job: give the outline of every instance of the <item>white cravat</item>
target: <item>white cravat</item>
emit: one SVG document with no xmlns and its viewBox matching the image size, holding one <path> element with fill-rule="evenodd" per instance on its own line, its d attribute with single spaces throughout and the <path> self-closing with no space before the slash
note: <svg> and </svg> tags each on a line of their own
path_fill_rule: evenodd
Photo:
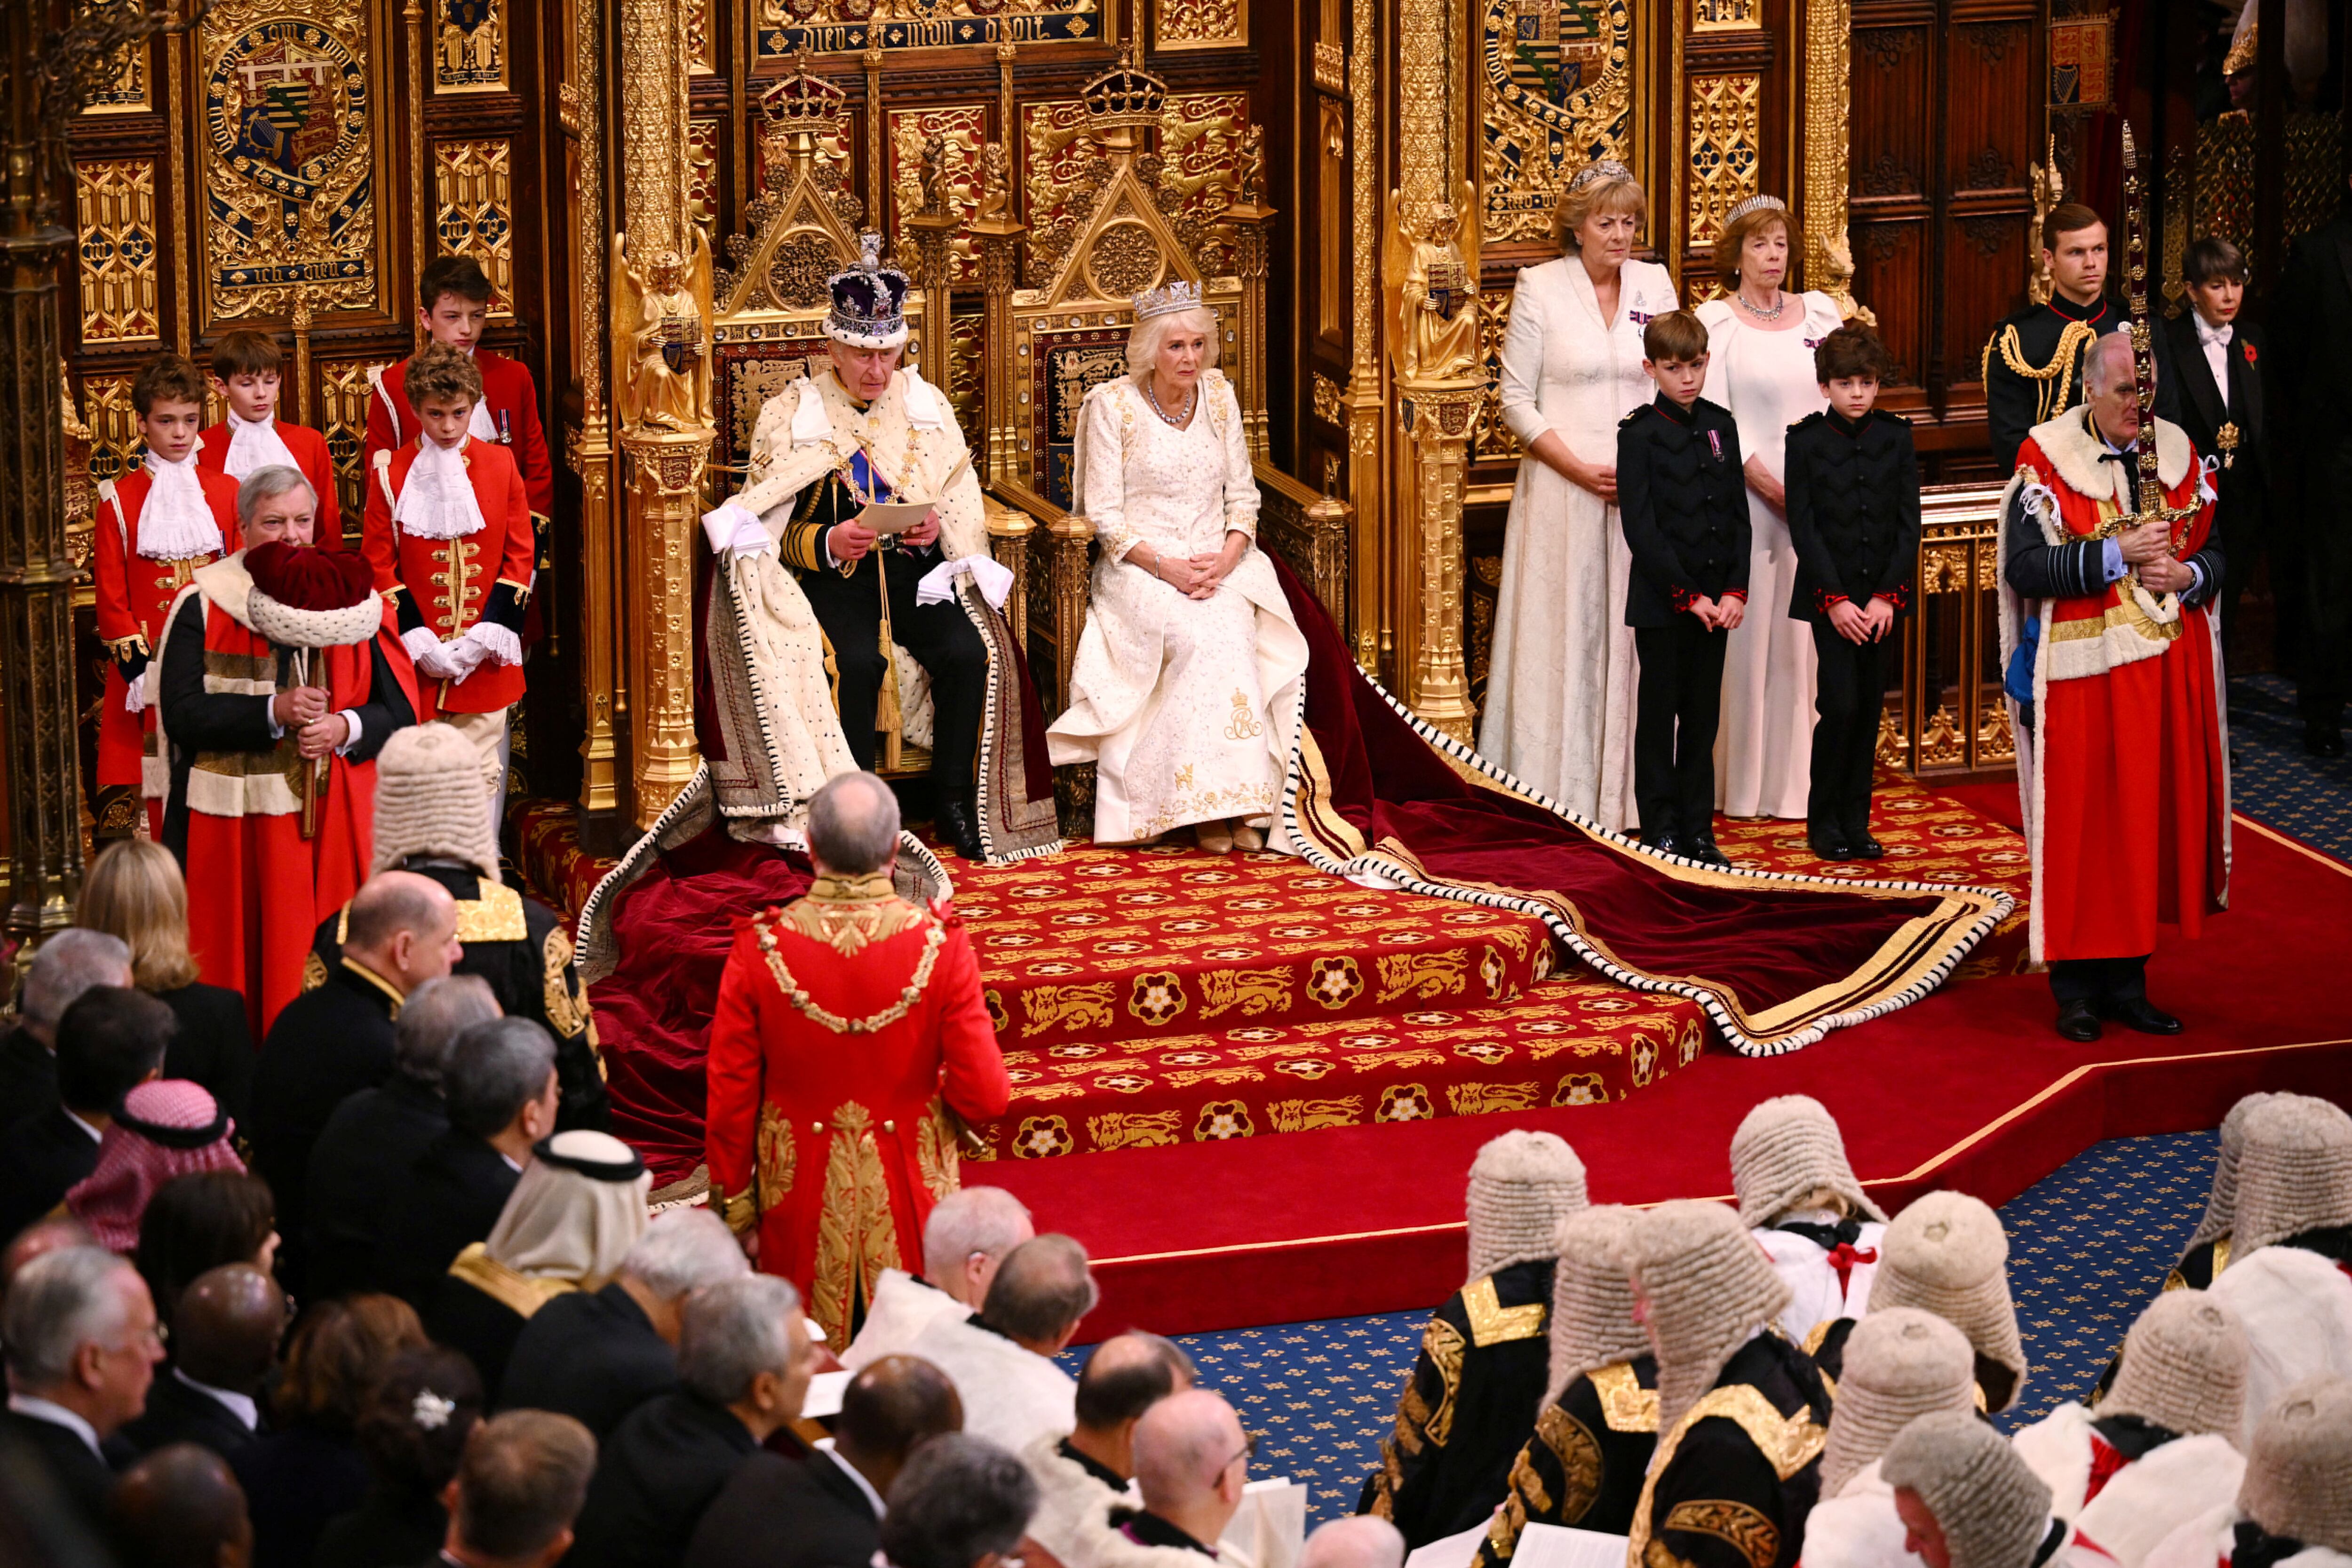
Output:
<svg viewBox="0 0 2352 1568">
<path fill-rule="evenodd" d="M 260 468 L 280 466 L 299 468 L 299 465 L 275 430 L 274 414 L 259 421 L 246 421 L 232 409 L 226 419 L 232 435 L 222 469 L 230 478 L 241 480 Z"/>
<path fill-rule="evenodd" d="M 476 401 L 470 412 L 467 431 L 469 437 L 496 444 L 499 440 L 499 434 L 488 407 L 486 397 Z"/>
<path fill-rule="evenodd" d="M 220 529 L 205 497 L 194 451 L 179 464 L 166 462 L 151 449 L 144 464 L 152 485 L 139 514 L 138 554 L 150 559 L 170 561 L 216 555 L 224 549 Z"/>
<path fill-rule="evenodd" d="M 420 438 L 418 455 L 409 468 L 393 511 L 395 528 L 417 537 L 451 540 L 481 531 L 486 522 L 467 474 L 463 453 L 466 442 L 445 448 L 428 436 Z"/>
<path fill-rule="evenodd" d="M 2229 399 L 2228 349 L 2233 338 L 2233 326 L 2228 322 L 2216 327 L 2209 325 L 2202 317 L 2191 312 L 2197 338 L 2225 405 Z"/>
</svg>

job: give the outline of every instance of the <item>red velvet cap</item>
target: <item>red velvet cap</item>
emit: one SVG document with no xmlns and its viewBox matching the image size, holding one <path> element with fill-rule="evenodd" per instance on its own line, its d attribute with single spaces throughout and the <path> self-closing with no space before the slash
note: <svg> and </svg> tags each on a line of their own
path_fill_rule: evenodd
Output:
<svg viewBox="0 0 2352 1568">
<path fill-rule="evenodd" d="M 293 609 L 320 611 L 349 608 L 365 601 L 373 586 L 372 567 L 359 552 L 326 551 L 273 541 L 251 548 L 245 553 L 245 566 L 257 590 L 280 604 Z"/>
</svg>

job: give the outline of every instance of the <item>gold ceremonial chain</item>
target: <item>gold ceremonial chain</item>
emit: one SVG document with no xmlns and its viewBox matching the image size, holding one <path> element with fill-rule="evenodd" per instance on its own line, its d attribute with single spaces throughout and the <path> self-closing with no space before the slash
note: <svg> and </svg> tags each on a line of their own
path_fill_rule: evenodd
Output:
<svg viewBox="0 0 2352 1568">
<path fill-rule="evenodd" d="M 778 950 L 773 928 L 755 921 L 754 929 L 772 976 L 788 1001 L 811 1020 L 833 1033 L 857 1035 L 875 1033 L 903 1019 L 928 986 L 945 936 L 945 923 L 933 919 L 926 934 L 925 945 L 912 974 L 895 1004 L 864 1018 L 851 1019 L 821 1007 L 793 976 Z"/>
<path fill-rule="evenodd" d="M 2048 364 L 2036 368 L 2022 359 L 2021 341 L 2014 325 L 2007 326 L 1996 338 L 1989 340 L 1980 360 L 1980 381 L 1988 379 L 1991 355 L 1997 348 L 2006 367 L 2021 378 L 2045 383 L 2037 395 L 2037 423 L 2043 422 L 2070 407 L 2074 373 L 2084 346 L 2098 336 L 2095 330 L 2084 321 L 2069 321 L 2062 331 L 2055 353 Z M 2057 384 L 2054 389 L 2046 384 L 2054 379 Z"/>
</svg>

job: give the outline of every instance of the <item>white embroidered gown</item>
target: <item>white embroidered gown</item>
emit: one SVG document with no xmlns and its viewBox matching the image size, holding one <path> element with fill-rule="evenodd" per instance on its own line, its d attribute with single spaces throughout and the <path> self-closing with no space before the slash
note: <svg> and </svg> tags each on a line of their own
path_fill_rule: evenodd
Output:
<svg viewBox="0 0 2352 1568">
<path fill-rule="evenodd" d="M 1748 489 L 1752 553 L 1743 623 L 1728 636 L 1716 757 L 1717 805 L 1727 816 L 1804 819 L 1807 814 L 1811 734 L 1815 720 L 1815 658 L 1811 624 L 1788 616 L 1798 563 L 1785 517 Z M 1789 301 L 1804 312 L 1801 325 L 1778 331 L 1763 331 L 1744 321 L 1729 299 L 1710 300 L 1695 312 L 1710 331 L 1710 356 L 1703 396 L 1730 410 L 1738 426 L 1743 458 L 1760 457 L 1775 477 L 1782 477 L 1788 426 L 1825 407 L 1813 365 L 1813 349 L 1841 323 L 1835 305 L 1825 294 L 1811 290 Z"/>
<path fill-rule="evenodd" d="M 1124 557 L 1139 543 L 1181 557 L 1216 553 L 1230 529 L 1254 536 L 1259 502 L 1236 400 L 1228 381 L 1213 371 L 1202 374 L 1199 407 L 1181 431 L 1158 417 L 1133 380 L 1123 376 L 1091 391 L 1081 411 L 1076 458 L 1077 498 L 1100 542 L 1087 620 L 1074 659 L 1069 706 L 1047 731 L 1053 763 L 1097 763 L 1094 838 L 1102 843 L 1138 842 L 1189 824 L 1238 817 L 1265 826 L 1275 819 L 1297 721 L 1308 653 L 1267 557 L 1254 544 L 1209 600 L 1194 600 Z M 1275 832 L 1268 844 L 1286 848 L 1286 837 Z"/>
<path fill-rule="evenodd" d="M 1507 518 L 1488 683 L 1479 734 L 1480 753 L 1570 810 L 1615 830 L 1633 825 L 1632 750 L 1637 666 L 1632 630 L 1623 622 L 1632 561 L 1616 509 L 1530 455 L 1522 458 Z M 1643 370 L 1642 332 L 1650 318 L 1677 308 L 1673 279 L 1663 266 L 1632 259 L 1622 267 L 1617 316 L 1604 322 L 1590 277 L 1578 258 L 1568 257 L 1520 270 L 1500 359 L 1503 420 L 1525 446 L 1551 430 L 1583 461 L 1614 468 L 1618 421 L 1653 398 L 1654 386 Z"/>
</svg>

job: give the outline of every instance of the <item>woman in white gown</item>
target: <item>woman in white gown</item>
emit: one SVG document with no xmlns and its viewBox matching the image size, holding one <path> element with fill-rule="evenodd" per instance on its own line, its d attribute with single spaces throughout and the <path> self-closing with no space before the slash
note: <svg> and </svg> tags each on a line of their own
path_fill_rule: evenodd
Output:
<svg viewBox="0 0 2352 1568">
<path fill-rule="evenodd" d="M 1748 485 L 1751 549 L 1748 616 L 1729 635 L 1717 752 L 1717 805 L 1728 816 L 1803 819 L 1807 815 L 1811 740 L 1815 716 L 1815 658 L 1809 624 L 1787 617 L 1798 563 L 1784 513 L 1784 449 L 1788 426 L 1826 406 L 1813 364 L 1814 349 L 1841 324 L 1836 305 L 1820 291 L 1791 295 L 1780 287 L 1788 271 L 1791 232 L 1785 205 L 1778 197 L 1758 195 L 1734 208 L 1715 247 L 1718 274 L 1730 295 L 1701 304 L 1696 312 L 1709 331 L 1710 355 L 1703 396 L 1728 409 L 1737 422 Z"/>
<path fill-rule="evenodd" d="M 1099 542 L 1088 618 L 1075 656 L 1069 706 L 1047 731 L 1053 763 L 1097 763 L 1094 838 L 1102 843 L 1145 842 L 1190 825 L 1199 846 L 1213 853 L 1288 843 L 1275 827 L 1284 777 L 1296 734 L 1308 652 L 1269 561 L 1254 544 L 1259 500 L 1232 384 L 1215 369 L 1217 321 L 1192 287 L 1180 283 L 1136 298 L 1137 323 L 1128 343 L 1129 374 L 1094 388 L 1081 408 L 1075 467 L 1076 498 Z"/>
<path fill-rule="evenodd" d="M 1643 368 L 1643 329 L 1653 317 L 1678 308 L 1675 285 L 1664 266 L 1631 258 L 1645 204 L 1643 190 L 1624 164 L 1604 160 L 1587 166 L 1568 181 L 1555 216 L 1556 235 L 1567 255 L 1519 271 L 1501 355 L 1501 416 L 1525 447 L 1507 520 L 1488 685 L 1479 736 L 1481 753 L 1565 808 L 1614 830 L 1633 824 L 1632 752 L 1636 668 L 1633 635 L 1623 619 L 1631 556 L 1617 519 L 1614 462 L 1618 422 L 1654 395 Z"/>
</svg>

